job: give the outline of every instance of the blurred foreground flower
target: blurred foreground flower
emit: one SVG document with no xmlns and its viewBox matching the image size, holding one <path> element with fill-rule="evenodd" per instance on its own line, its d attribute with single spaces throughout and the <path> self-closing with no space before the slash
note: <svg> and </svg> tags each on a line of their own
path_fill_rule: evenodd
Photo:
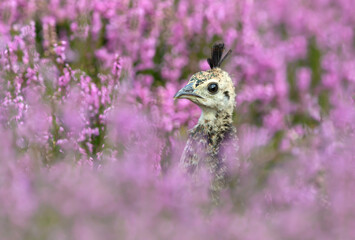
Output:
<svg viewBox="0 0 355 240">
<path fill-rule="evenodd" d="M 152 1 L 82 0 L 78 1 L 2 0 L 0 6 L 0 230 L 2 239 L 247 239 L 337 239 L 354 239 L 355 212 L 352 196 L 355 190 L 354 151 L 354 78 L 354 17 L 352 0 L 316 0 L 309 3 L 301 0 L 258 1 L 242 0 L 225 2 L 206 0 Z M 187 138 L 186 130 L 196 124 L 201 111 L 187 101 L 173 102 L 173 96 L 191 74 L 209 68 L 203 63 L 212 43 L 222 39 L 234 52 L 225 68 L 237 88 L 237 113 L 234 118 L 240 137 L 239 163 L 226 159 L 231 180 L 221 195 L 219 205 L 212 205 L 209 193 L 209 173 L 202 171 L 193 179 L 180 172 L 178 162 Z"/>
</svg>

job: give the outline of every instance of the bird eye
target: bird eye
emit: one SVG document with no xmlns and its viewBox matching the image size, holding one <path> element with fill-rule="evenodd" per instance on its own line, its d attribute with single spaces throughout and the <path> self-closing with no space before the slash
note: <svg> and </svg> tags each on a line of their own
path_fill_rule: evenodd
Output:
<svg viewBox="0 0 355 240">
<path fill-rule="evenodd" d="M 208 90 L 211 94 L 215 94 L 218 90 L 218 86 L 217 83 L 210 83 L 207 88 L 208 88 Z"/>
</svg>

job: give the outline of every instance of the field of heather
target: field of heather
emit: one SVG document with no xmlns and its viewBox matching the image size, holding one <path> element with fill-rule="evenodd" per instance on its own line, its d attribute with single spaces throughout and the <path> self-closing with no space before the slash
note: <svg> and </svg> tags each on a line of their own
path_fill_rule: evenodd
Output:
<svg viewBox="0 0 355 240">
<path fill-rule="evenodd" d="M 116 239 L 139 240 L 192 240 L 219 239 L 242 240 L 355 240 L 355 17 L 353 0 L 192 0 L 0 0 L 0 240 L 7 240 L 112 240 Z M 211 174 L 202 168 L 192 175 L 183 170 L 179 162 L 188 137 L 188 132 L 198 121 L 202 110 L 187 99 L 174 100 L 175 93 L 185 85 L 195 72 L 210 69 L 206 59 L 210 57 L 211 45 L 222 41 L 232 52 L 221 67 L 230 74 L 235 86 L 237 104 L 233 117 L 233 124 L 237 129 L 239 151 L 226 161 L 229 177 L 226 186 L 220 191 L 218 201 L 211 198 Z"/>
</svg>

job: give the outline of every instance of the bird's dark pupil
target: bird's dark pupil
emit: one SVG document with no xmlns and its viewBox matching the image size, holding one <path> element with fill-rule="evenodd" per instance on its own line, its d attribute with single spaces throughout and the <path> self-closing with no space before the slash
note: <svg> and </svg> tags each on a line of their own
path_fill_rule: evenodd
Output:
<svg viewBox="0 0 355 240">
<path fill-rule="evenodd" d="M 214 83 L 213 83 L 208 86 L 208 90 L 210 93 L 214 93 L 217 92 L 218 88 L 218 85 Z"/>
</svg>

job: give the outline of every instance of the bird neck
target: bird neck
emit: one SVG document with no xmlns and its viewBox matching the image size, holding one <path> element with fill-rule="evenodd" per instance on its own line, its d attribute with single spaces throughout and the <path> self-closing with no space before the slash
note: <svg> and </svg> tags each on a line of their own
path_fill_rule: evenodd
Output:
<svg viewBox="0 0 355 240">
<path fill-rule="evenodd" d="M 217 133 L 220 132 L 224 132 L 229 129 L 232 125 L 232 115 L 233 111 L 226 111 L 216 110 L 208 108 L 202 108 L 202 112 L 198 122 L 198 126 L 199 125 L 203 126 L 206 131 L 209 132 L 213 132 Z"/>
</svg>

